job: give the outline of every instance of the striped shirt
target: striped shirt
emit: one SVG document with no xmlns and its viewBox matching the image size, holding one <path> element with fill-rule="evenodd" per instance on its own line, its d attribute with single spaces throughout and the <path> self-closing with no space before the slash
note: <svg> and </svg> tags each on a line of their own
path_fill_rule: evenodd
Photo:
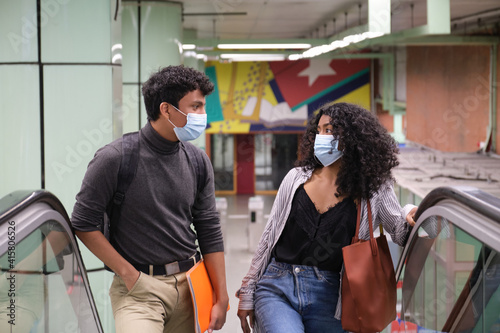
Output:
<svg viewBox="0 0 500 333">
<path fill-rule="evenodd" d="M 256 285 L 265 271 L 271 259 L 272 250 L 280 237 L 290 212 L 294 194 L 299 186 L 307 181 L 312 176 L 312 171 L 305 171 L 301 168 L 294 168 L 288 172 L 281 184 L 274 202 L 269 219 L 260 240 L 247 275 L 243 278 L 241 288 L 235 293 L 239 300 L 239 310 L 254 310 L 254 296 Z M 405 244 L 410 227 L 405 218 L 415 205 L 406 205 L 402 209 L 397 199 L 392 184 L 385 184 L 370 200 L 373 220 L 374 230 L 381 224 L 390 235 L 393 242 L 402 246 Z M 360 224 L 359 239 L 369 239 L 369 230 L 366 199 L 361 201 L 362 217 Z M 340 320 L 340 295 L 336 313 L 336 317 Z"/>
</svg>

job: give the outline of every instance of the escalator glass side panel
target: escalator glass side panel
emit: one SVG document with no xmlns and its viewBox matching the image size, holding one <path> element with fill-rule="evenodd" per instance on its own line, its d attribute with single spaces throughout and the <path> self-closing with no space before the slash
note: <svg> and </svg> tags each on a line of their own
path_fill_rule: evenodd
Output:
<svg viewBox="0 0 500 333">
<path fill-rule="evenodd" d="M 493 332 L 500 326 L 500 257 L 497 251 L 485 244 L 478 235 L 474 236 L 458 227 L 453 220 L 441 215 L 434 215 L 426 218 L 420 225 L 411 241 L 398 283 L 401 288 L 401 317 L 406 331 L 457 332 Z"/>
<path fill-rule="evenodd" d="M 34 332 L 102 332 L 76 242 L 69 226 L 67 215 L 62 215 L 49 204 L 47 200 L 30 200 L 26 206 L 17 204 L 13 214 L 4 214 L 0 224 L 0 332 Z"/>
</svg>

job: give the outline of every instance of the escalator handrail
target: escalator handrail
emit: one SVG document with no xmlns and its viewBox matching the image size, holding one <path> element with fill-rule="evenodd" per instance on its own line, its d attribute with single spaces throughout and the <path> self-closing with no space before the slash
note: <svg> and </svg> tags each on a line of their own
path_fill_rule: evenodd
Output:
<svg viewBox="0 0 500 333">
<path fill-rule="evenodd" d="M 80 272 L 81 272 L 87 294 L 89 298 L 92 313 L 96 321 L 98 332 L 103 332 L 102 326 L 90 285 L 79 247 L 73 232 L 69 217 L 60 200 L 53 194 L 47 190 L 25 191 L 21 190 L 9 194 L 0 199 L 0 227 L 21 212 L 27 207 L 37 203 L 44 203 L 50 206 L 55 211 L 61 215 L 62 219 L 58 219 L 59 223 L 65 222 L 69 232 L 72 245 L 74 249 Z M 22 272 L 25 273 L 36 273 L 34 272 Z"/>
<path fill-rule="evenodd" d="M 0 199 L 0 225 L 1 225 L 17 214 L 27 206 L 37 202 L 43 202 L 49 205 L 53 209 L 62 215 L 70 228 L 71 230 L 71 226 L 69 218 L 64 207 L 58 198 L 50 192 L 46 190 L 38 190 L 34 191 L 22 190 L 20 191 L 16 191 L 9 194 Z"/>
<path fill-rule="evenodd" d="M 474 187 L 466 186 L 440 187 L 436 188 L 426 195 L 419 205 L 414 219 L 416 223 L 412 229 L 400 257 L 399 262 L 396 268 L 396 279 L 399 279 L 404 264 L 412 246 L 415 238 L 419 237 L 418 230 L 424 221 L 420 218 L 427 210 L 445 200 L 451 200 L 470 208 L 479 214 L 488 218 L 495 223 L 500 224 L 500 199 Z"/>
<path fill-rule="evenodd" d="M 6 196 L 0 199 L 0 225 L 7 222 L 11 217 L 17 214 L 28 205 L 30 205 L 36 202 L 42 202 L 46 203 L 63 216 L 65 221 L 68 223 L 69 229 L 73 231 L 69 217 L 61 202 L 55 195 L 48 191 L 44 190 L 28 191 L 27 189 L 13 192 Z M 104 271 L 105 267 L 103 266 L 98 268 L 85 270 L 87 273 L 91 272 Z"/>
<path fill-rule="evenodd" d="M 500 198 L 499 198 L 473 187 L 463 186 L 456 186 L 454 187 L 439 187 L 433 190 L 427 195 L 425 197 L 420 204 L 416 213 L 415 220 L 416 222 L 421 214 L 429 208 L 435 205 L 442 200 L 450 199 L 469 207 L 475 211 L 485 216 L 498 223 L 500 223 Z"/>
<path fill-rule="evenodd" d="M 426 251 L 422 251 L 422 245 L 432 246 L 433 244 L 433 239 L 425 237 L 420 238 L 418 231 L 427 220 L 435 211 L 423 214 L 434 207 L 444 206 L 453 207 L 448 204 L 450 201 L 473 211 L 479 216 L 486 217 L 480 220 L 481 223 L 474 222 L 467 219 L 453 221 L 460 229 L 465 224 L 473 226 L 479 230 L 478 225 L 482 225 L 484 220 L 484 225 L 493 226 L 493 230 L 498 230 L 498 224 L 500 224 L 500 198 L 496 197 L 477 188 L 468 186 L 455 186 L 453 187 L 439 187 L 431 191 L 422 201 L 419 206 L 414 219 L 417 223 L 413 228 L 405 246 L 401 254 L 396 270 L 396 280 L 400 281 L 401 275 L 404 271 L 405 276 L 403 280 L 403 288 L 406 286 L 410 293 L 405 296 L 404 290 L 402 290 L 402 302 L 401 315 L 397 316 L 405 321 L 406 309 L 405 303 L 413 297 L 414 285 L 417 281 L 407 280 L 406 274 L 410 271 L 405 266 L 408 262 L 410 252 L 415 251 L 424 261 L 427 256 Z M 418 268 L 413 267 L 415 271 L 420 275 L 424 262 L 422 262 Z M 419 248 L 415 249 L 417 239 L 420 239 Z M 413 260 L 411 265 L 415 266 L 415 261 Z M 432 241 L 432 243 L 424 244 L 429 241 Z M 483 247 L 488 244 L 483 242 Z M 495 222 L 497 226 L 490 224 Z M 439 204 L 443 201 L 447 201 L 442 204 Z M 414 318 L 412 321 L 417 323 Z M 471 235 L 475 237 L 478 235 Z"/>
</svg>

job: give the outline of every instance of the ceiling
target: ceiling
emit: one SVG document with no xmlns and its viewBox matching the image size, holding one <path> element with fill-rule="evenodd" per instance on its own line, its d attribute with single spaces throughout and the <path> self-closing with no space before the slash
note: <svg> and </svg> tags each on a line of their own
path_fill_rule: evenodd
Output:
<svg viewBox="0 0 500 333">
<path fill-rule="evenodd" d="M 184 14 L 183 23 L 184 29 L 192 29 L 196 39 L 230 39 L 235 40 L 315 38 L 322 38 L 329 37 L 346 29 L 367 23 L 367 14 L 368 0 L 353 1 L 345 0 L 197 0 L 182 0 Z M 426 24 L 426 6 L 427 0 L 393 0 L 391 7 L 392 24 L 391 31 L 395 32 Z M 462 22 L 464 17 L 479 14 L 483 16 L 491 16 L 494 9 L 497 22 L 499 17 L 500 1 L 496 0 L 451 0 L 451 26 L 456 22 Z M 474 17 L 475 22 L 469 25 L 469 30 L 478 20 Z"/>
</svg>

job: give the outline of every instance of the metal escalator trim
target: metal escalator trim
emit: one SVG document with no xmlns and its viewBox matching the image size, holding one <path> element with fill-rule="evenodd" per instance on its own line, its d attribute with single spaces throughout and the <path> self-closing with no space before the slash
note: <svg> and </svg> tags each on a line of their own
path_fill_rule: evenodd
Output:
<svg viewBox="0 0 500 333">
<path fill-rule="evenodd" d="M 9 194 L 0 199 L 0 225 L 1 225 L 17 214 L 28 206 L 36 202 L 45 202 L 53 209 L 60 213 L 71 228 L 69 217 L 66 212 L 63 205 L 55 195 L 48 191 L 44 190 L 37 190 L 35 191 L 17 191 Z"/>
<path fill-rule="evenodd" d="M 492 195 L 473 187 L 463 186 L 457 186 L 453 187 L 439 187 L 431 191 L 422 201 L 416 213 L 415 222 L 425 210 L 435 205 L 442 200 L 450 199 L 460 203 L 485 216 L 498 223 L 500 223 L 500 199 Z"/>
<path fill-rule="evenodd" d="M 98 332 L 103 332 L 102 325 L 90 285 L 79 247 L 70 222 L 69 217 L 64 207 L 57 197 L 48 191 L 44 190 L 38 190 L 36 191 L 16 191 L 0 199 L 0 228 L 11 219 L 22 213 L 26 209 L 34 205 L 43 204 L 48 205 L 52 211 L 47 206 L 47 211 L 41 213 L 42 219 L 28 225 L 24 228 L 23 232 L 17 234 L 23 237 L 19 241 L 24 240 L 24 235 L 29 234 L 29 230 L 33 230 L 37 228 L 42 224 L 41 220 L 51 220 L 55 221 L 61 225 L 68 236 L 74 251 L 75 257 L 84 285 L 86 293 L 89 298 L 92 314 L 97 324 Z"/>
<path fill-rule="evenodd" d="M 408 253 L 412 250 L 414 241 L 418 235 L 418 229 L 428 216 L 424 213 L 430 209 L 437 206 L 442 202 L 447 207 L 449 202 L 458 203 L 462 206 L 468 207 L 472 211 L 487 218 L 492 222 L 500 224 L 500 199 L 494 196 L 484 192 L 474 187 L 464 186 L 457 186 L 453 187 L 439 187 L 430 192 L 421 202 L 416 213 L 415 219 L 416 223 L 411 232 L 408 238 L 406 245 L 403 249 L 399 262 L 396 269 L 396 278 L 398 281 L 402 272 L 403 264 L 407 259 Z M 465 227 L 459 224 L 458 227 Z M 423 219 L 421 215 L 425 215 Z"/>
</svg>

